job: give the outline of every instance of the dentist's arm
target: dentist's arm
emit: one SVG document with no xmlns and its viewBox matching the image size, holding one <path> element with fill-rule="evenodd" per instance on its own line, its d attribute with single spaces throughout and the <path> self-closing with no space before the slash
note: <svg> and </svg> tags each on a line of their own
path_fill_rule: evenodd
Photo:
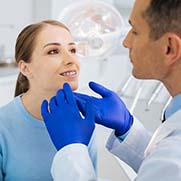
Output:
<svg viewBox="0 0 181 181">
<path fill-rule="evenodd" d="M 137 172 L 144 158 L 144 152 L 146 148 L 151 137 L 147 130 L 143 126 L 135 117 L 133 122 L 133 117 L 128 110 L 123 102 L 116 93 L 106 88 L 101 85 L 94 82 L 90 82 L 89 87 L 95 92 L 99 94 L 102 98 L 98 98 L 90 96 L 84 94 L 74 93 L 74 95 L 77 101 L 79 108 L 84 115 L 85 111 L 86 100 L 91 99 L 96 112 L 95 115 L 95 122 L 102 125 L 114 130 L 110 136 L 107 143 L 107 147 L 109 151 L 118 157 L 129 165 Z"/>
<path fill-rule="evenodd" d="M 47 101 L 43 101 L 41 109 L 42 115 L 49 134 L 52 141 L 58 151 L 54 159 L 52 166 L 52 173 L 54 180 L 68 181 L 78 180 L 76 181 L 91 180 L 95 180 L 95 173 L 87 150 L 87 146 L 89 142 L 95 127 L 94 118 L 94 112 L 91 104 L 91 100 L 88 100 L 86 104 L 86 113 L 84 119 L 80 114 L 70 86 L 65 83 L 63 89 L 58 91 L 56 96 L 51 99 L 49 105 Z"/>
<path fill-rule="evenodd" d="M 96 112 L 95 117 L 95 122 L 102 125 L 115 130 L 115 134 L 116 136 L 120 136 L 126 133 L 130 128 L 133 122 L 133 117 L 128 110 L 123 102 L 116 93 L 106 88 L 101 85 L 94 82 L 90 82 L 89 85 L 90 88 L 101 96 L 101 98 L 97 98 L 95 97 L 77 93 L 73 93 L 77 101 L 79 108 L 84 115 L 85 115 L 86 107 L 86 101 L 90 99 L 91 98 L 94 107 Z"/>
<path fill-rule="evenodd" d="M 64 148 L 57 152 L 54 158 L 52 165 L 51 171 L 54 181 L 76 181 L 95 181 L 97 180 L 96 175 L 89 155 L 87 146 L 83 144 L 71 144 L 64 147 Z"/>
</svg>

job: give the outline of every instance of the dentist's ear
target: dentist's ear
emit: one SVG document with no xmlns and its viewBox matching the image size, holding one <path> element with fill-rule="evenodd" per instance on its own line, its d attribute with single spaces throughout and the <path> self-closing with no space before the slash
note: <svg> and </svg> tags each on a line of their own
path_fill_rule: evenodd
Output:
<svg viewBox="0 0 181 181">
<path fill-rule="evenodd" d="M 169 33 L 165 36 L 167 36 L 167 44 L 166 55 L 167 65 L 170 65 L 174 63 L 181 58 L 181 38 L 177 35 L 173 33 Z"/>
<path fill-rule="evenodd" d="M 28 78 L 32 78 L 32 74 L 28 63 L 27 64 L 24 60 L 20 60 L 18 63 L 18 66 L 21 73 Z"/>
</svg>

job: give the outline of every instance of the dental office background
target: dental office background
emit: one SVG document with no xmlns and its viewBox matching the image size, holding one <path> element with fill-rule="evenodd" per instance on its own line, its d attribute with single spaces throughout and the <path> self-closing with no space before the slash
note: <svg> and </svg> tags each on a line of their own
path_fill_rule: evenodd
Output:
<svg viewBox="0 0 181 181">
<path fill-rule="evenodd" d="M 102 84 L 115 91 L 125 102 L 127 106 L 136 117 L 152 132 L 161 122 L 162 114 L 164 109 L 168 104 L 170 100 L 170 97 L 164 86 L 157 81 L 152 80 L 148 81 L 138 80 L 131 76 L 131 65 L 128 51 L 122 45 L 122 41 L 129 29 L 128 20 L 130 12 L 134 2 L 134 0 L 104 0 L 98 2 L 95 0 L 27 0 L 5 0 L 7 1 L 0 0 L 1 4 L 0 9 L 0 106 L 4 105 L 13 99 L 16 79 L 19 71 L 14 63 L 14 51 L 15 41 L 18 34 L 25 25 L 46 19 L 56 19 L 61 21 L 62 16 L 67 16 L 70 11 L 66 10 L 74 4 L 79 4 L 91 3 L 91 4 L 102 3 L 103 8 L 105 7 L 107 12 L 100 18 L 105 18 L 106 14 L 111 14 L 118 13 L 113 21 L 115 21 L 109 24 L 115 26 L 116 17 L 118 21 L 117 26 L 120 22 L 120 31 L 118 36 L 113 36 L 109 30 L 106 38 L 99 33 L 96 33 L 97 29 L 92 29 L 91 36 L 96 38 L 91 40 L 94 51 L 84 52 L 84 56 L 80 56 L 81 66 L 80 81 L 79 92 L 90 94 L 94 94 L 88 89 L 88 82 L 92 80 Z M 114 181 L 121 180 L 127 181 L 135 177 L 135 173 L 126 165 L 118 160 L 107 152 L 104 146 L 111 130 L 97 125 L 98 149 L 98 176 L 104 180 L 110 180 Z M 89 36 L 88 34 L 84 36 Z"/>
</svg>

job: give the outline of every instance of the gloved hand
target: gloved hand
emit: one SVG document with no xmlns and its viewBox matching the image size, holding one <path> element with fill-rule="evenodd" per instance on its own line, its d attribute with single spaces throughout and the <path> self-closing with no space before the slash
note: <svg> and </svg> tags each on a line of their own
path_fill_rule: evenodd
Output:
<svg viewBox="0 0 181 181">
<path fill-rule="evenodd" d="M 128 110 L 123 102 L 118 96 L 116 93 L 94 82 L 89 82 L 89 87 L 94 91 L 102 96 L 102 98 L 98 98 L 78 93 L 74 93 L 74 97 L 76 98 L 79 108 L 83 115 L 84 115 L 86 110 L 85 108 L 85 104 L 88 99 L 92 98 L 92 102 L 95 110 L 96 111 L 95 118 L 95 122 L 102 125 L 115 130 L 115 132 L 116 136 L 120 136 L 127 132 L 132 124 L 133 120 L 133 117 Z"/>
<path fill-rule="evenodd" d="M 65 146 L 69 144 L 76 143 L 81 143 L 87 145 L 88 145 L 90 139 L 95 127 L 93 106 L 90 99 L 86 100 L 85 107 L 85 118 L 82 118 L 81 116 L 74 97 L 72 91 L 70 87 L 66 82 L 63 87 L 63 89 L 58 90 L 56 96 L 52 97 L 49 103 L 49 109 L 48 107 L 48 103 L 45 99 L 42 103 L 41 109 L 41 113 L 45 123 L 47 129 L 52 141 L 54 144 L 57 150 L 59 150 Z"/>
</svg>

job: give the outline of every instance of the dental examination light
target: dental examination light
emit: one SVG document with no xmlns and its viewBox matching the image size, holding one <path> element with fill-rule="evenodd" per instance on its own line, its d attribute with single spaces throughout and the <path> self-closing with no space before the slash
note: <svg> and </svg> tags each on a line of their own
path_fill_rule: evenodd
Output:
<svg viewBox="0 0 181 181">
<path fill-rule="evenodd" d="M 124 96 L 125 93 L 128 87 L 133 79 L 133 77 L 134 76 L 130 75 L 125 82 L 123 86 L 121 85 L 122 86 L 118 88 L 117 92 L 119 96 Z"/>
<path fill-rule="evenodd" d="M 101 59 L 105 59 L 115 52 L 115 49 L 120 46 L 121 38 L 123 36 L 124 22 L 122 17 L 118 11 L 115 7 L 107 3 L 101 1 L 93 0 L 89 0 L 83 2 L 81 1 L 75 2 L 68 6 L 63 9 L 58 18 L 62 22 L 68 26 L 73 35 L 74 39 L 77 44 L 78 48 L 78 54 L 83 58 L 94 60 Z"/>
<path fill-rule="evenodd" d="M 139 99 L 143 90 L 144 86 L 143 82 L 141 80 L 139 88 L 136 94 L 135 93 L 135 98 L 134 96 L 133 101 L 130 109 L 130 113 L 133 114 Z"/>
</svg>

